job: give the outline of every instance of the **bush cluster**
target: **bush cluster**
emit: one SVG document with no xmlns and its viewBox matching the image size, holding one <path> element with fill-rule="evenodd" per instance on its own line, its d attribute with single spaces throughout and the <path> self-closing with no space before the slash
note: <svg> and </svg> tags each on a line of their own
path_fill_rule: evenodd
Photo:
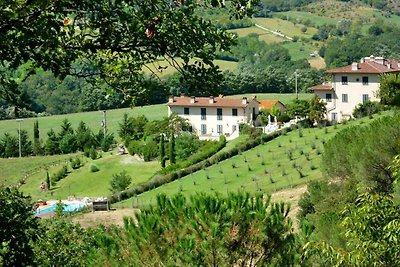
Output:
<svg viewBox="0 0 400 267">
<path fill-rule="evenodd" d="M 59 181 L 67 176 L 68 170 L 67 165 L 64 165 L 60 170 L 53 175 L 51 180 L 52 180 L 53 183 L 55 183 Z"/>
</svg>

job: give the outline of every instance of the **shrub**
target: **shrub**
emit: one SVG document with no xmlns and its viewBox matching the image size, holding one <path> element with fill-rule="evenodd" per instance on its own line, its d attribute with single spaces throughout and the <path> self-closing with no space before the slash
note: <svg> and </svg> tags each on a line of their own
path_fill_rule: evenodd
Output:
<svg viewBox="0 0 400 267">
<path fill-rule="evenodd" d="M 68 169 L 66 165 L 63 165 L 61 169 L 53 175 L 52 179 L 51 179 L 53 183 L 57 182 L 66 177 L 68 172 Z"/>
<path fill-rule="evenodd" d="M 152 139 L 148 139 L 143 145 L 142 150 L 144 161 L 150 161 L 155 158 L 158 157 L 159 153 L 158 145 L 156 141 Z"/>
<path fill-rule="evenodd" d="M 98 172 L 99 170 L 98 166 L 95 164 L 91 164 L 90 167 L 90 172 Z"/>
<path fill-rule="evenodd" d="M 142 141 L 134 140 L 130 142 L 129 141 L 128 150 L 128 151 L 130 155 L 134 155 L 136 154 L 140 156 L 144 155 L 143 154 L 142 147 L 143 147 L 143 143 Z"/>
<path fill-rule="evenodd" d="M 300 127 L 299 129 L 299 137 L 302 138 L 303 136 L 303 131 Z"/>
<path fill-rule="evenodd" d="M 131 176 L 128 175 L 126 170 L 124 170 L 120 172 L 120 173 L 112 175 L 112 179 L 110 182 L 110 190 L 113 194 L 114 193 L 125 190 L 128 188 L 131 183 L 132 179 Z"/>
<path fill-rule="evenodd" d="M 383 106 L 378 102 L 372 101 L 368 101 L 364 103 L 360 103 L 353 111 L 353 115 L 355 118 L 359 118 L 372 115 L 373 114 L 380 112 L 382 109 L 383 111 Z"/>
<path fill-rule="evenodd" d="M 96 149 L 93 147 L 90 149 L 90 157 L 92 160 L 96 160 L 98 158 L 98 154 Z"/>
<path fill-rule="evenodd" d="M 290 121 L 290 117 L 285 113 L 282 114 L 277 116 L 277 121 L 285 123 Z"/>
<path fill-rule="evenodd" d="M 236 166 L 235 162 L 232 162 L 231 165 L 233 169 L 237 167 Z"/>
<path fill-rule="evenodd" d="M 79 157 L 75 157 L 77 158 L 71 158 L 70 161 L 70 165 L 72 169 L 79 169 L 81 166 L 81 161 Z"/>
</svg>

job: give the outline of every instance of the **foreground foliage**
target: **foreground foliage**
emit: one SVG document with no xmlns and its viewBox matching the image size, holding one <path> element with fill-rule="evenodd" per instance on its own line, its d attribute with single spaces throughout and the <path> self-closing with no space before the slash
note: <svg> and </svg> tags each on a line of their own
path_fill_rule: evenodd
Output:
<svg viewBox="0 0 400 267">
<path fill-rule="evenodd" d="M 271 204 L 269 196 L 266 200 L 262 195 L 253 196 L 245 193 L 237 193 L 224 197 L 217 195 L 196 195 L 188 199 L 181 195 L 177 195 L 171 198 L 162 195 L 158 196 L 157 205 L 136 214 L 137 222 L 132 218 L 126 218 L 124 229 L 113 228 L 99 240 L 99 248 L 93 256 L 93 265 L 100 266 L 150 266 L 159 265 L 172 266 L 176 265 L 189 266 L 234 266 L 245 265 L 253 266 L 257 265 L 292 266 L 295 261 L 295 236 L 291 229 L 292 225 L 288 216 L 289 208 L 283 204 Z"/>
</svg>

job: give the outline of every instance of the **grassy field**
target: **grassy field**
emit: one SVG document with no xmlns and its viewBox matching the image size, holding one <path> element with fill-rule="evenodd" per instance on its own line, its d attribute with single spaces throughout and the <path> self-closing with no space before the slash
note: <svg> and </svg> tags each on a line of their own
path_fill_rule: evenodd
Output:
<svg viewBox="0 0 400 267">
<path fill-rule="evenodd" d="M 110 194 L 109 188 L 109 184 L 113 174 L 119 173 L 125 169 L 132 178 L 132 185 L 144 182 L 150 178 L 154 173 L 160 169 L 160 165 L 158 161 L 146 162 L 141 161 L 130 155 L 113 155 L 104 152 L 103 157 L 94 161 L 90 159 L 84 158 L 85 165 L 77 170 L 73 170 L 69 167 L 70 172 L 67 177 L 58 182 L 52 187 L 50 191 L 45 192 L 41 192 L 39 188 L 40 184 L 46 180 L 46 171 L 42 169 L 27 179 L 25 184 L 21 186 L 21 191 L 32 196 L 33 200 L 42 199 L 67 199 L 68 196 L 73 195 L 77 197 L 91 197 L 106 196 Z M 62 167 L 62 164 L 49 169 L 50 176 Z M 90 172 L 90 165 L 94 164 L 99 168 L 99 172 Z"/>
<path fill-rule="evenodd" d="M 324 128 L 319 128 L 295 130 L 250 150 L 202 170 L 189 175 L 150 191 L 144 193 L 135 198 L 126 200 L 117 204 L 116 207 L 128 207 L 134 204 L 145 205 L 154 203 L 157 195 L 163 193 L 169 195 L 181 192 L 186 195 L 189 195 L 200 192 L 216 192 L 224 194 L 241 190 L 252 192 L 270 193 L 279 189 L 291 187 L 307 183 L 313 180 L 321 179 L 323 175 L 320 169 L 321 157 L 323 150 L 323 143 L 333 137 L 337 131 L 351 125 L 356 125 L 371 120 L 365 117 L 364 119 L 343 125 L 332 126 Z"/>
<path fill-rule="evenodd" d="M 267 43 L 279 43 L 285 41 L 285 39 L 281 37 L 275 35 L 257 27 L 253 26 L 253 27 L 242 28 L 238 29 L 230 30 L 230 32 L 233 32 L 237 34 L 239 38 L 240 37 L 244 37 L 249 35 L 250 34 L 255 33 L 259 35 L 259 39 L 264 41 Z"/>
<path fill-rule="evenodd" d="M 27 130 L 31 140 L 33 137 L 33 125 L 36 119 L 39 121 L 40 138 L 45 140 L 47 136 L 46 133 L 52 128 L 57 132 L 60 130 L 60 126 L 63 120 L 67 118 L 71 123 L 74 128 L 76 128 L 80 121 L 84 121 L 93 132 L 98 132 L 101 128 L 101 122 L 103 117 L 103 113 L 99 111 L 95 111 L 91 112 L 86 112 L 51 116 L 47 117 L 33 118 L 26 118 L 21 124 L 21 129 Z M 107 121 L 107 127 L 109 132 L 114 133 L 117 138 L 117 130 L 121 121 L 125 112 L 130 116 L 136 116 L 145 115 L 150 120 L 160 119 L 167 116 L 167 108 L 165 104 L 158 105 L 155 105 L 140 107 L 110 110 L 106 111 Z M 14 120 L 2 120 L 0 123 L 0 138 L 6 131 L 17 136 L 18 123 Z"/>
<path fill-rule="evenodd" d="M 300 42 L 285 42 L 282 46 L 287 49 L 290 55 L 292 60 L 297 60 L 305 58 L 305 59 L 309 59 L 311 58 L 310 54 L 316 52 L 316 48 L 308 44 Z"/>
<path fill-rule="evenodd" d="M 305 26 L 301 24 L 294 24 L 290 21 L 282 20 L 278 18 L 256 18 L 255 17 L 254 22 L 266 28 L 273 30 L 279 30 L 279 32 L 290 37 L 296 36 L 308 38 L 312 37 L 317 31 L 317 29 L 311 27 L 307 27 L 307 30 L 304 34 L 301 30 L 301 28 Z"/>
<path fill-rule="evenodd" d="M 3 184 L 9 186 L 17 184 L 24 176 L 39 172 L 43 167 L 58 164 L 67 160 L 72 156 L 75 156 L 70 154 L 71 155 L 53 155 L 42 157 L 36 157 L 14 158 L 0 158 L 0 185 Z"/>
<path fill-rule="evenodd" d="M 300 11 L 289 11 L 285 12 L 280 12 L 273 15 L 278 16 L 285 16 L 289 18 L 292 18 L 302 20 L 309 20 L 319 26 L 331 24 L 336 24 L 338 20 L 339 19 L 323 16 L 322 16 L 308 12 Z"/>
<path fill-rule="evenodd" d="M 240 98 L 245 96 L 249 99 L 253 97 L 253 96 L 257 96 L 257 99 L 261 100 L 264 99 L 277 99 L 283 103 L 283 104 L 287 104 L 296 99 L 296 94 L 272 94 L 274 93 L 268 94 L 257 93 L 255 94 L 246 94 L 227 96 L 228 97 L 238 97 Z M 306 100 L 311 99 L 314 95 L 315 94 L 307 93 L 299 93 L 298 96 L 299 99 Z"/>
<path fill-rule="evenodd" d="M 153 73 L 157 75 L 159 77 L 168 76 L 178 71 L 173 67 L 165 60 L 160 60 L 151 64 L 147 64 L 147 68 L 144 68 L 144 72 L 148 74 Z M 236 62 L 221 60 L 213 60 L 214 64 L 219 66 L 221 70 L 229 70 L 233 71 L 236 70 L 238 63 Z M 175 59 L 178 64 L 182 64 L 182 59 L 178 58 Z M 189 62 L 193 63 L 196 59 L 193 59 Z M 163 67 L 161 68 L 159 70 L 159 67 Z M 163 71 L 158 71 L 161 69 Z"/>
</svg>

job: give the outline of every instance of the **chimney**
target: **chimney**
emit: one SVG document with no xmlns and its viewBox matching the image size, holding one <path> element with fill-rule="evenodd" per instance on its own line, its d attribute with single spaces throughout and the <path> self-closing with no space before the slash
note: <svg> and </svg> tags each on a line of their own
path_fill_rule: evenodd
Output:
<svg viewBox="0 0 400 267">
<path fill-rule="evenodd" d="M 379 64 L 384 65 L 384 61 L 385 61 L 383 57 L 376 57 L 375 60 L 375 62 Z"/>
<path fill-rule="evenodd" d="M 190 103 L 193 104 L 194 104 L 196 100 L 195 97 L 196 96 L 191 96 L 190 99 Z"/>
<path fill-rule="evenodd" d="M 168 104 L 169 103 L 173 103 L 175 101 L 174 96 L 169 96 Z"/>
<path fill-rule="evenodd" d="M 391 69 L 391 63 L 387 63 L 387 68 L 390 69 Z"/>
<path fill-rule="evenodd" d="M 399 63 L 398 61 L 397 66 L 400 70 L 400 62 Z"/>
<path fill-rule="evenodd" d="M 215 97 L 211 96 L 209 98 L 209 104 L 213 104 L 214 102 L 214 98 Z"/>
<path fill-rule="evenodd" d="M 375 58 L 372 54 L 369 58 L 371 59 L 368 61 L 375 62 Z"/>
<path fill-rule="evenodd" d="M 225 95 L 221 94 L 220 93 L 219 98 L 223 98 L 224 96 Z"/>
<path fill-rule="evenodd" d="M 353 63 L 352 64 L 351 70 L 354 71 L 358 70 L 358 63 L 355 62 Z"/>
<path fill-rule="evenodd" d="M 360 63 L 364 63 L 365 62 L 365 58 L 361 58 Z"/>
<path fill-rule="evenodd" d="M 247 103 L 248 105 L 247 98 L 248 97 L 243 97 L 242 100 L 242 104 L 246 105 Z"/>
<path fill-rule="evenodd" d="M 257 95 L 253 95 L 252 99 L 255 100 L 257 100 Z"/>
</svg>

